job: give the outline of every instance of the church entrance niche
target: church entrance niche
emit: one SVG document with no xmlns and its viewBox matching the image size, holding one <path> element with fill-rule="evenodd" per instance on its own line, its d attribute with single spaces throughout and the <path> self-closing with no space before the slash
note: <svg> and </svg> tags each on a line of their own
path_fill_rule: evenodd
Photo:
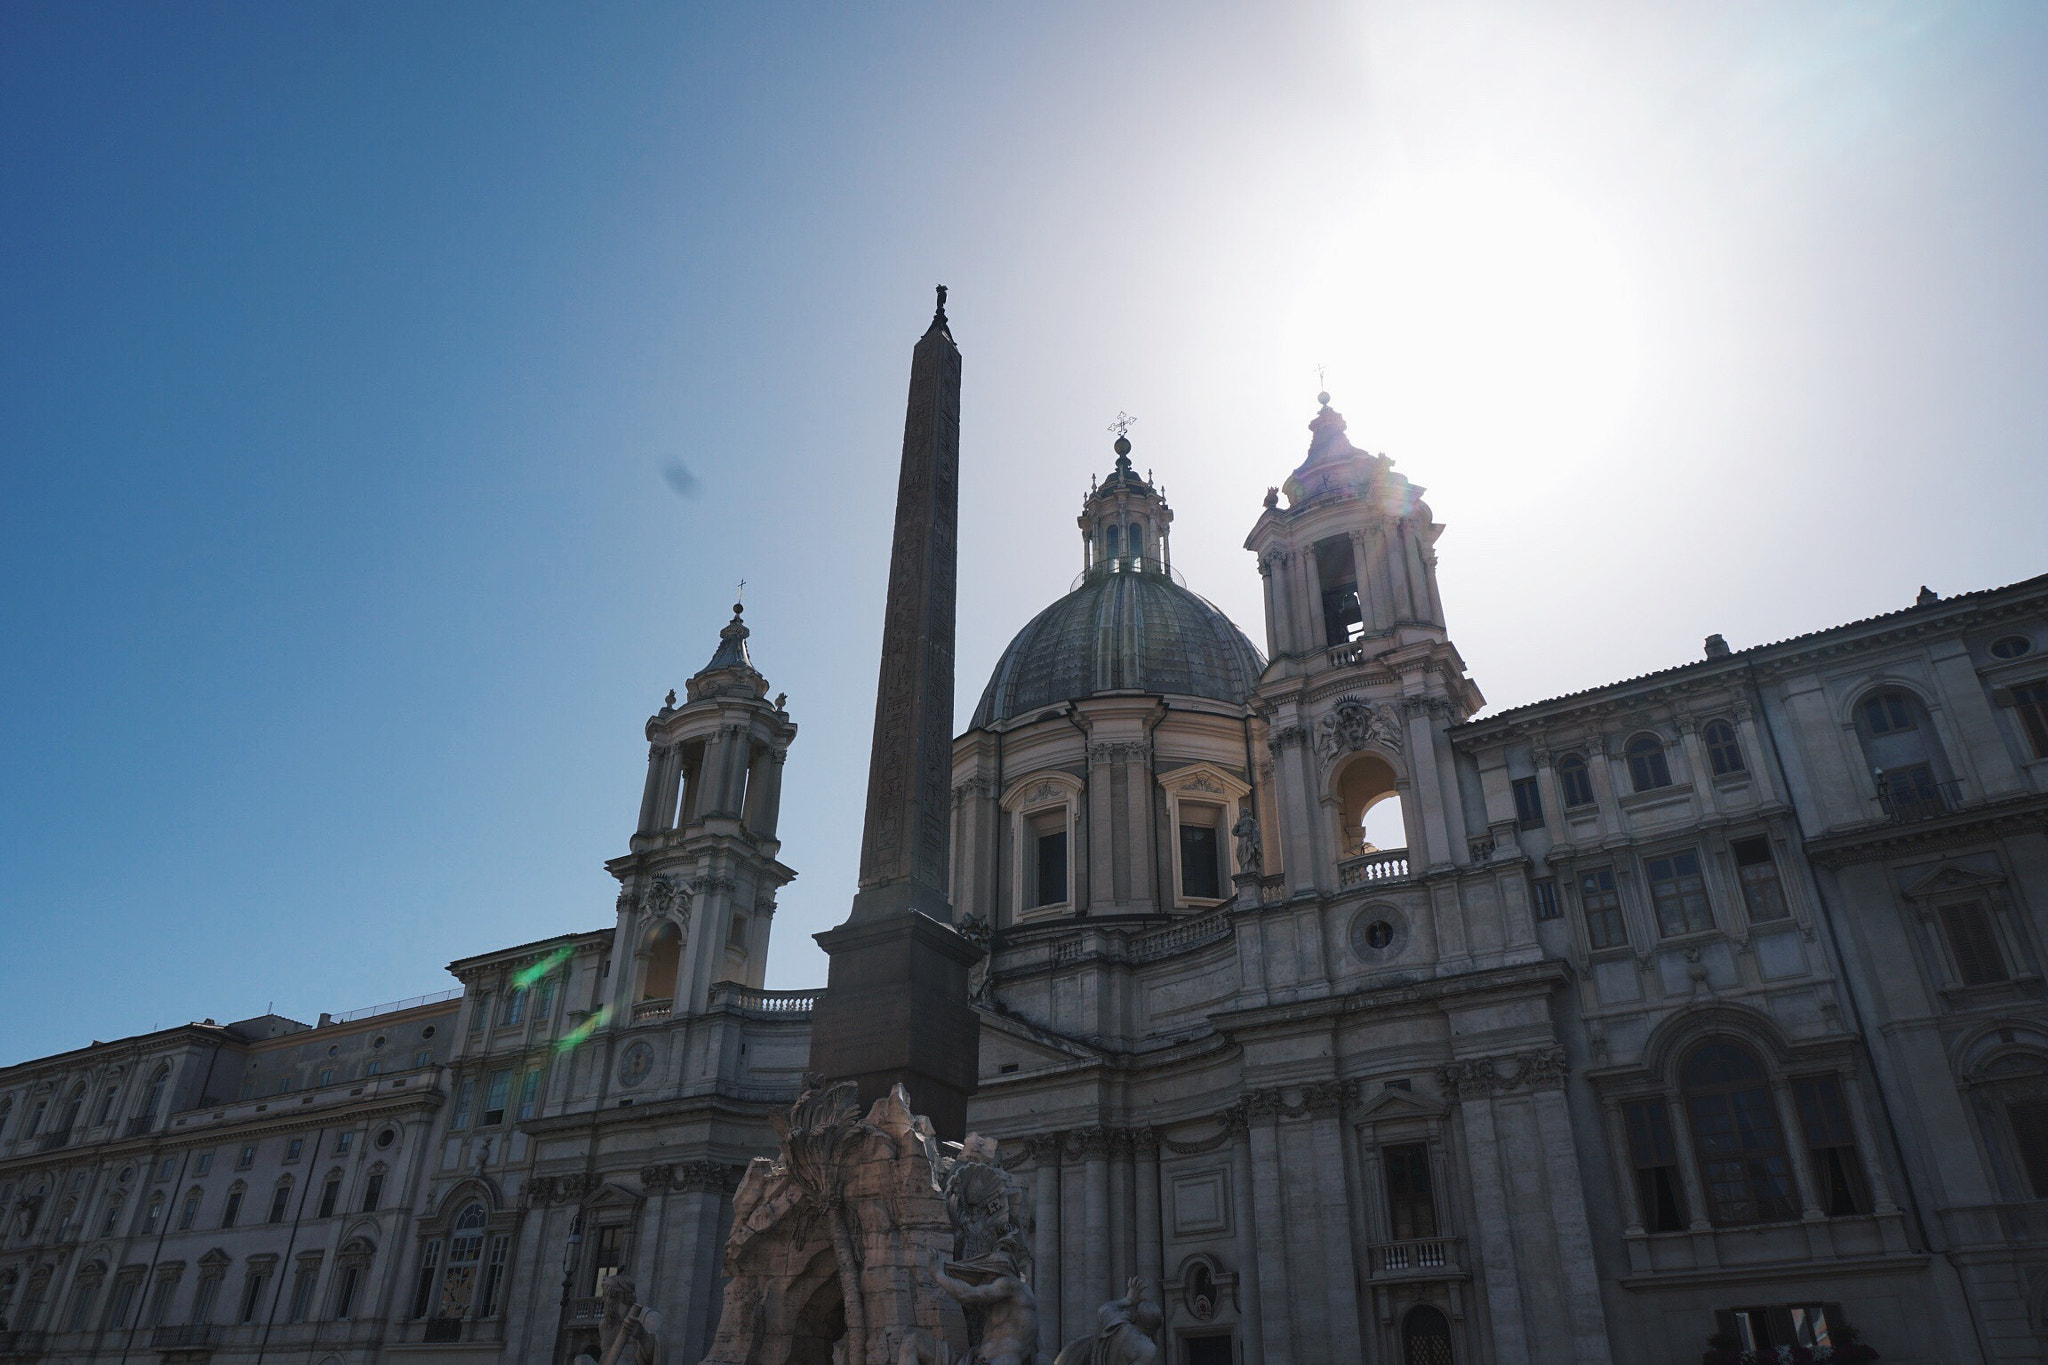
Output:
<svg viewBox="0 0 2048 1365">
<path fill-rule="evenodd" d="M 649 943 L 640 999 L 644 1001 L 672 999 L 675 994 L 681 944 L 680 929 L 672 922 L 665 922 L 655 933 Z"/>
<path fill-rule="evenodd" d="M 1449 1323 L 1441 1311 L 1429 1305 L 1420 1305 L 1411 1309 L 1403 1319 L 1402 1340 L 1404 1365 L 1453 1365 Z"/>
<path fill-rule="evenodd" d="M 843 1341 L 846 1331 L 844 1298 L 837 1275 L 825 1279 L 815 1287 L 797 1314 L 792 1327 L 792 1339 L 787 1359 L 788 1365 L 833 1365 L 835 1347 Z"/>
<path fill-rule="evenodd" d="M 1369 853 L 1404 849 L 1408 843 L 1402 800 L 1396 789 L 1396 775 L 1390 765 L 1373 754 L 1360 754 L 1353 757 L 1338 776 L 1337 791 L 1342 818 L 1340 857 L 1354 857 Z"/>
</svg>

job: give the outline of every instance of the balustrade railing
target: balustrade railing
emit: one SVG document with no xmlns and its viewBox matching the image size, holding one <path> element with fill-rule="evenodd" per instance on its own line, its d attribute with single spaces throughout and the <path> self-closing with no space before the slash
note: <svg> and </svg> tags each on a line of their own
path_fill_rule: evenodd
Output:
<svg viewBox="0 0 2048 1365">
<path fill-rule="evenodd" d="M 1342 887 L 1406 880 L 1410 873 L 1408 850 L 1404 849 L 1374 850 L 1348 857 L 1339 863 L 1339 882 Z"/>
<path fill-rule="evenodd" d="M 645 1000 L 634 1004 L 631 1011 L 631 1022 L 636 1024 L 644 1021 L 666 1017 L 672 1013 L 674 1002 L 672 998 Z"/>
<path fill-rule="evenodd" d="M 781 991 L 764 990 L 729 983 L 713 986 L 710 998 L 712 1005 L 727 1004 L 744 1010 L 777 1014 L 809 1014 L 825 991 L 818 989 Z"/>
<path fill-rule="evenodd" d="M 123 1136 L 131 1138 L 144 1135 L 152 1131 L 155 1124 L 155 1117 L 152 1113 L 131 1117 L 127 1122 Z"/>
<path fill-rule="evenodd" d="M 1957 781 L 1937 782 L 1910 773 L 1905 775 L 1887 775 L 1878 781 L 1878 800 L 1886 818 L 1894 823 L 1916 822 L 1952 813 L 1961 806 L 1961 783 Z"/>
<path fill-rule="evenodd" d="M 1457 1239 L 1437 1238 L 1433 1239 L 1412 1239 L 1371 1245 L 1370 1252 L 1373 1273 L 1381 1275 L 1420 1274 L 1457 1269 L 1458 1260 Z"/>
</svg>

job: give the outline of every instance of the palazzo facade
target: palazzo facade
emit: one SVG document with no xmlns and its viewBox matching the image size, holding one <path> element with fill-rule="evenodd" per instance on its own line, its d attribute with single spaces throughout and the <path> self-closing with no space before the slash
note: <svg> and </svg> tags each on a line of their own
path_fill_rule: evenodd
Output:
<svg viewBox="0 0 2048 1365">
<path fill-rule="evenodd" d="M 974 976 L 982 1076 L 968 1116 L 1029 1191 L 1036 1288 L 1048 1356 L 1135 1274 L 1155 1282 L 1175 1365 L 1502 1364 L 1694 1359 L 1718 1332 L 1749 1348 L 1867 1342 L 1894 1363 L 2048 1359 L 2048 576 L 1737 651 L 1711 635 L 1699 660 L 1490 715 L 1451 638 L 1435 576 L 1440 524 L 1392 460 L 1357 449 L 1325 396 L 1305 462 L 1267 496 L 1246 540 L 1266 587 L 1263 651 L 1172 568 L 1170 507 L 1120 449 L 1079 514 L 1082 579 L 1006 649 L 954 754 L 951 897 L 958 925 L 990 950 Z M 622 1273 L 660 1314 L 669 1365 L 700 1359 L 715 1327 L 732 1189 L 800 1088 L 817 991 L 767 991 L 761 977 L 780 886 L 780 775 L 797 726 L 754 664 L 737 608 L 710 663 L 646 723 L 650 760 L 609 923 L 451 963 L 455 991 L 351 1016 L 189 1024 L 0 1070 L 0 1365 L 160 1360 L 166 1365 L 546 1365 L 594 1348 L 602 1277 Z"/>
</svg>

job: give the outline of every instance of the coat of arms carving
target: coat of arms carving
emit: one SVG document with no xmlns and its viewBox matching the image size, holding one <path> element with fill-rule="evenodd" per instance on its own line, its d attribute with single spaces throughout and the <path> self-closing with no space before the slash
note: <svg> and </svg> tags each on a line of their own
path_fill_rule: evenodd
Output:
<svg viewBox="0 0 2048 1365">
<path fill-rule="evenodd" d="M 1391 708 L 1354 697 L 1345 697 L 1315 724 L 1315 748 L 1326 764 L 1345 753 L 1373 746 L 1398 754 L 1402 747 L 1402 728 Z"/>
</svg>

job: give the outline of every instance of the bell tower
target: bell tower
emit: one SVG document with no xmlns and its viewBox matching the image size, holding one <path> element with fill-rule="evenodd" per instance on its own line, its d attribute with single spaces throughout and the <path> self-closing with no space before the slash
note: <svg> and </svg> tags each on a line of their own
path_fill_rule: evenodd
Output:
<svg viewBox="0 0 2048 1365">
<path fill-rule="evenodd" d="M 797 731 L 779 697 L 767 701 L 768 680 L 753 667 L 742 608 L 737 602 L 709 663 L 687 681 L 681 705 L 673 691 L 645 727 L 650 756 L 638 823 L 628 854 L 606 864 L 622 885 L 608 999 L 616 1022 L 702 1012 L 713 984 L 727 980 L 758 989 L 763 982 L 775 893 L 796 875 L 775 858 L 783 765 Z"/>
<path fill-rule="evenodd" d="M 1274 764 L 1288 894 L 1332 893 L 1363 876 L 1376 876 L 1397 863 L 1403 876 L 1465 864 L 1469 846 L 1446 730 L 1485 704 L 1447 635 L 1434 545 L 1442 532 L 1417 486 L 1395 470 L 1393 460 L 1354 447 L 1344 419 L 1322 393 L 1306 460 L 1274 490 L 1244 545 L 1259 557 L 1272 662 L 1258 690 Z M 1403 848 L 1367 843 L 1361 821 L 1389 797 L 1400 802 Z"/>
</svg>

